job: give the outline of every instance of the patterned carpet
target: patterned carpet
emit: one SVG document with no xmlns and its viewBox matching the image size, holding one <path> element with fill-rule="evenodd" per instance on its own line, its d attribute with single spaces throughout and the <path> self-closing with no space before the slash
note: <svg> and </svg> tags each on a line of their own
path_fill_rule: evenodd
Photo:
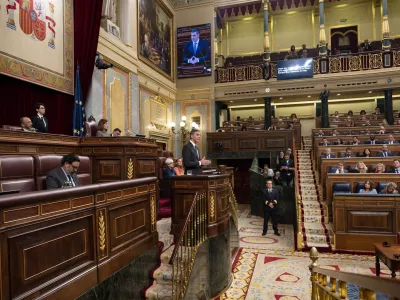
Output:
<svg viewBox="0 0 400 300">
<path fill-rule="evenodd" d="M 233 273 L 234 279 L 230 288 L 219 297 L 214 300 L 234 299 L 247 300 L 286 300 L 291 299 L 307 300 L 311 298 L 311 290 L 310 273 L 308 267 L 311 261 L 307 252 L 296 252 L 285 250 L 257 249 L 241 248 L 237 256 L 233 268 Z M 362 274 L 375 275 L 374 260 L 374 256 L 365 256 L 351 255 L 320 253 L 318 263 L 320 267 L 329 269 Z M 381 276 L 390 277 L 390 272 L 385 268 Z"/>
<path fill-rule="evenodd" d="M 332 234 L 327 226 L 328 220 L 328 211 L 326 206 L 321 202 L 322 190 L 320 190 L 316 183 L 315 172 L 313 162 L 312 163 L 311 150 L 312 144 L 311 137 L 303 137 L 303 150 L 296 151 L 297 159 L 297 165 L 296 167 L 298 171 L 300 184 L 299 185 L 300 197 L 302 204 L 302 235 L 304 247 L 305 248 L 315 247 L 320 250 L 331 249 Z"/>
</svg>

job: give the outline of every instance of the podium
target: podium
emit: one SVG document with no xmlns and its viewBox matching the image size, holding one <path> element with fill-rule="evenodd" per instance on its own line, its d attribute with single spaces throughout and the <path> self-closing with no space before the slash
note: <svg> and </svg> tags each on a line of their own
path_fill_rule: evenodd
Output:
<svg viewBox="0 0 400 300">
<path fill-rule="evenodd" d="M 231 250 L 237 246 L 231 240 L 231 235 L 234 239 L 238 234 L 237 229 L 231 217 L 232 209 L 230 200 L 231 192 L 230 180 L 231 174 L 204 174 L 189 176 L 175 176 L 171 177 L 172 191 L 172 215 L 171 234 L 173 234 L 175 243 L 179 243 L 179 240 L 192 204 L 197 193 L 201 193 L 205 195 L 206 211 L 206 240 L 201 244 L 202 252 L 206 258 L 202 264 L 201 268 L 207 273 L 204 284 L 204 292 L 207 298 L 212 298 L 217 296 L 229 286 L 232 280 L 231 268 L 232 264 Z M 192 235 L 197 236 L 198 227 Z"/>
</svg>

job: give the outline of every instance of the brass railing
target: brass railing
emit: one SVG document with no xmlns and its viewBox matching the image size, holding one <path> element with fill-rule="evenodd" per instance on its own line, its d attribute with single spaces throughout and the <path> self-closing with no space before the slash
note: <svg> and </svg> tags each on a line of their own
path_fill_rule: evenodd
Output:
<svg viewBox="0 0 400 300">
<path fill-rule="evenodd" d="M 364 300 L 376 300 L 376 291 L 391 297 L 390 299 L 400 299 L 400 281 L 396 279 L 392 279 L 373 276 L 356 274 L 346 272 L 327 270 L 329 269 L 318 268 L 317 261 L 319 257 L 318 251 L 313 247 L 310 252 L 310 259 L 313 261 L 309 267 L 311 274 L 310 278 L 312 287 L 311 300 L 336 299 L 341 300 L 348 299 L 348 284 L 352 284 L 359 287 L 359 299 Z"/>
<path fill-rule="evenodd" d="M 229 184 L 229 194 L 230 212 L 237 229 L 239 229 L 238 218 L 238 214 L 237 203 L 233 188 L 231 184 Z"/>
<path fill-rule="evenodd" d="M 187 216 L 186 220 L 169 262 L 172 266 L 173 271 L 172 278 L 172 299 L 174 300 L 183 299 L 185 294 L 197 252 L 198 248 L 207 238 L 207 199 L 206 192 L 197 192 Z"/>
<path fill-rule="evenodd" d="M 384 51 L 364 52 L 353 54 L 332 56 L 318 57 L 313 57 L 313 75 L 336 73 L 344 73 L 387 68 L 400 67 L 400 49 L 394 49 L 389 51 Z M 264 69 L 263 65 L 256 65 L 234 66 L 216 69 L 216 82 L 219 83 L 256 80 L 263 79 L 265 76 L 269 78 L 277 78 L 277 62 L 270 62 L 268 70 Z"/>
</svg>

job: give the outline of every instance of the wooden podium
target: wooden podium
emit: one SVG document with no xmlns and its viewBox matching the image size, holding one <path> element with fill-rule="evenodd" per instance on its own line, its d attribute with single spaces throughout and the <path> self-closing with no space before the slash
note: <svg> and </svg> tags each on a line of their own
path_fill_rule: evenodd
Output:
<svg viewBox="0 0 400 300">
<path fill-rule="evenodd" d="M 202 290 L 207 299 L 215 297 L 225 290 L 230 284 L 232 280 L 231 268 L 233 259 L 231 250 L 237 246 L 234 239 L 238 237 L 238 231 L 235 225 L 235 214 L 237 217 L 236 205 L 233 205 L 230 183 L 231 174 L 227 173 L 225 174 L 217 174 L 185 176 L 173 176 L 171 179 L 173 193 L 172 206 L 172 217 L 171 232 L 174 236 L 174 241 L 179 245 L 181 236 L 181 232 L 185 225 L 186 220 L 192 206 L 196 193 L 201 193 L 205 195 L 206 219 L 205 229 L 206 235 L 199 248 L 199 252 L 203 255 L 197 255 L 198 263 L 198 267 L 193 269 L 201 269 L 201 271 L 193 272 L 190 279 L 197 284 L 203 277 Z M 192 217 L 192 220 L 197 220 L 197 224 L 191 232 L 191 239 L 202 234 L 202 218 Z M 206 273 L 208 276 L 201 276 L 197 279 L 195 274 Z"/>
</svg>

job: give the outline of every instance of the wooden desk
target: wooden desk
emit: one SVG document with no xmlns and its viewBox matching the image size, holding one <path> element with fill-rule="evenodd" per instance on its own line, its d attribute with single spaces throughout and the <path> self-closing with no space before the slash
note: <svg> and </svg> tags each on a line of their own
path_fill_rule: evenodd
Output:
<svg viewBox="0 0 400 300">
<path fill-rule="evenodd" d="M 61 155 L 72 153 L 91 157 L 92 161 L 92 173 L 93 183 L 107 182 L 153 176 L 157 176 L 156 172 L 157 154 L 157 145 L 155 140 L 143 138 L 131 137 L 120 137 L 116 138 L 106 137 L 86 137 L 82 138 L 62 135 L 46 134 L 4 130 L 0 129 L 0 155 L 53 154 Z"/>
<path fill-rule="evenodd" d="M 82 186 L 69 189 L 58 189 L 0 196 L 0 243 L 1 247 L 0 262 L 1 267 L 0 278 L 0 299 L 54 299 L 65 300 L 74 299 L 101 282 L 157 245 L 158 239 L 156 224 L 156 177 Z"/>
<path fill-rule="evenodd" d="M 370 194 L 366 195 L 352 194 L 335 194 L 333 204 L 333 222 L 334 242 L 336 250 L 364 252 L 374 252 L 374 243 L 381 243 L 385 241 L 391 244 L 396 244 L 397 234 L 400 230 L 400 221 L 398 217 L 400 214 L 400 195 L 374 195 Z"/>
<path fill-rule="evenodd" d="M 396 277 L 396 271 L 400 271 L 400 258 L 396 258 L 392 255 L 395 254 L 399 254 L 400 256 L 400 245 L 392 245 L 389 247 L 385 247 L 380 243 L 375 243 L 374 245 L 375 249 L 376 263 L 376 276 L 380 276 L 380 261 L 381 261 L 391 270 L 391 274 L 392 278 Z"/>
</svg>

